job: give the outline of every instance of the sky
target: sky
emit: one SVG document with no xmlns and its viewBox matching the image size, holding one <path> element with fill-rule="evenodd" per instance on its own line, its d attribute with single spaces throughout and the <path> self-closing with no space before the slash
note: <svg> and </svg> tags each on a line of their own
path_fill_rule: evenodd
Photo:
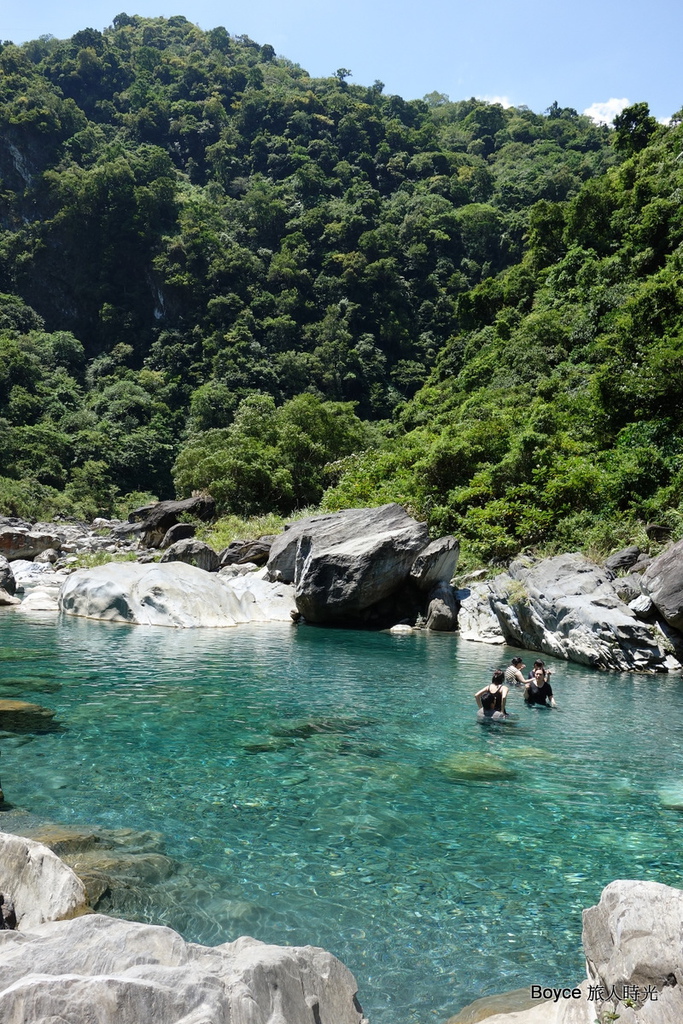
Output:
<svg viewBox="0 0 683 1024">
<path fill-rule="evenodd" d="M 339 0 L 252 0 L 243 6 L 210 0 L 113 0 L 73 0 L 69 2 L 0 0 L 0 38 L 20 43 L 48 33 L 62 39 L 87 26 L 102 30 L 121 12 L 152 17 L 182 14 L 205 30 L 222 25 L 233 35 L 245 34 L 261 44 L 270 43 L 279 55 L 299 64 L 315 77 L 332 75 L 340 66 L 352 70 L 351 83 L 366 85 L 382 80 L 386 93 L 398 93 L 406 99 L 420 98 L 433 91 L 447 94 L 452 101 L 475 96 L 509 105 L 525 105 L 540 113 L 554 101 L 609 122 L 625 105 L 646 100 L 653 115 L 663 121 L 683 107 L 683 76 L 680 71 L 680 49 L 683 36 L 683 4 L 678 0 L 625 0 L 554 0 L 487 0 Z"/>
</svg>

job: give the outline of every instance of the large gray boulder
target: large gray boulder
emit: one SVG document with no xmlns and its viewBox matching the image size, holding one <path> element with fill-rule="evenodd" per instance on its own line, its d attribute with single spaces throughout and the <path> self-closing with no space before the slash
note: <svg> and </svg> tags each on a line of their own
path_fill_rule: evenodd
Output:
<svg viewBox="0 0 683 1024">
<path fill-rule="evenodd" d="M 179 516 L 189 514 L 206 521 L 212 519 L 215 513 L 215 500 L 208 495 L 198 495 L 186 499 L 161 501 L 137 510 L 128 517 L 131 522 L 138 518 L 142 521 L 133 528 L 123 528 L 127 533 L 134 532 L 139 533 L 143 545 L 150 547 L 158 547 L 163 540 L 168 530 L 179 521 Z"/>
<path fill-rule="evenodd" d="M 638 620 L 633 612 L 618 596 L 606 573 L 581 554 L 564 554 L 536 562 L 524 557 L 512 563 L 507 574 L 499 574 L 491 583 L 492 603 L 508 643 L 593 667 L 622 671 L 663 671 L 680 667 L 666 652 L 654 628 Z"/>
<path fill-rule="evenodd" d="M 20 559 L 30 560 L 43 551 L 53 548 L 58 550 L 61 546 L 60 538 L 54 534 L 34 532 L 25 527 L 0 527 L 0 553 L 10 562 Z"/>
<path fill-rule="evenodd" d="M 68 576 L 61 590 L 59 600 L 61 610 L 69 614 L 111 621 L 182 628 L 205 627 L 228 627 L 255 621 L 287 621 L 295 608 L 292 587 L 253 581 L 251 586 L 206 572 L 183 562 L 144 565 L 128 562 L 113 562 L 93 569 L 81 569 Z"/>
<path fill-rule="evenodd" d="M 8 560 L 4 555 L 0 555 L 0 590 L 11 596 L 15 595 L 16 587 L 16 581 Z"/>
<path fill-rule="evenodd" d="M 459 555 L 459 542 L 452 536 L 448 535 L 431 542 L 416 558 L 410 570 L 410 581 L 416 585 L 420 591 L 428 592 L 440 583 L 450 583 L 455 571 Z"/>
<path fill-rule="evenodd" d="M 82 913 L 87 909 L 87 903 L 84 885 L 74 872 L 51 851 L 40 843 L 18 836 L 0 832 L 0 892 L 11 897 L 14 903 L 18 930 L 26 931 L 47 921 L 63 920 Z M 5 1017 L 0 1009 L 0 1020 L 12 1020 L 10 1016 Z"/>
<path fill-rule="evenodd" d="M 580 554 L 565 554 L 535 562 L 529 558 L 521 558 L 512 563 L 507 573 L 502 573 L 478 588 L 482 607 L 480 618 L 490 622 L 490 612 L 497 619 L 503 639 L 509 644 L 597 668 L 621 671 L 664 671 L 680 669 L 680 663 L 667 652 L 662 636 L 653 626 L 639 621 L 634 613 L 618 596 L 606 572 Z M 470 624 L 476 616 L 469 612 Z"/>
<path fill-rule="evenodd" d="M 0 1020 L 19 1024 L 137 1024 L 355 1024 L 367 1024 L 357 998 L 357 986 L 352 974 L 332 955 L 316 947 L 277 947 L 246 937 L 213 948 L 188 943 L 169 928 L 122 921 L 96 914 L 65 922 L 45 923 L 26 933 L 6 932 L 0 947 Z"/>
<path fill-rule="evenodd" d="M 643 578 L 643 588 L 651 597 L 655 606 L 668 624 L 678 630 L 683 631 L 683 540 L 673 545 L 656 558 L 645 571 Z"/>
<path fill-rule="evenodd" d="M 549 1001 L 543 1001 L 543 991 L 535 1007 L 511 1013 L 498 1013 L 485 1018 L 486 1024 L 594 1024 L 618 1019 L 620 1024 L 679 1024 L 683 1019 L 683 892 L 656 882 L 618 880 L 611 883 L 603 890 L 599 903 L 583 912 L 583 943 L 587 969 L 587 980 L 567 986 L 565 981 L 557 982 L 557 999 L 551 993 Z M 451 1018 L 453 1024 L 465 1024 L 466 1016 Z"/>
<path fill-rule="evenodd" d="M 640 997 L 634 1000 L 638 1011 L 631 1016 L 622 1002 L 617 1004 L 624 1024 L 634 1021 L 644 1024 L 672 1024 L 683 1021 L 683 891 L 655 882 L 616 880 L 603 890 L 599 903 L 583 913 L 583 939 L 589 981 L 609 993 L 614 987 L 618 996 L 623 996 L 623 985 L 640 988 Z M 608 1008 L 609 1000 L 605 1000 L 596 1009 Z M 649 988 L 651 995 L 643 999 L 643 991 Z"/>
<path fill-rule="evenodd" d="M 0 1021 L 15 1024 L 207 1024 L 367 1024 L 357 998 L 357 983 L 347 968 L 332 955 L 317 947 L 278 947 L 245 937 L 212 948 L 186 942 L 170 928 L 146 925 L 88 913 L 83 883 L 52 851 L 38 842 L 0 832 L 0 892 L 14 902 L 18 929 L 0 932 Z"/>
<path fill-rule="evenodd" d="M 187 538 L 175 541 L 165 551 L 160 561 L 164 563 L 179 561 L 189 564 L 208 572 L 217 572 L 220 566 L 220 557 L 208 544 L 193 538 Z"/>
<path fill-rule="evenodd" d="M 355 621 L 365 611 L 405 585 L 415 558 L 428 545 L 427 525 L 415 522 L 397 503 L 369 509 L 355 509 L 307 519 L 292 524 L 273 542 L 268 563 L 269 575 L 279 574 L 285 582 L 294 581 L 297 608 L 308 621 L 316 623 Z"/>
</svg>

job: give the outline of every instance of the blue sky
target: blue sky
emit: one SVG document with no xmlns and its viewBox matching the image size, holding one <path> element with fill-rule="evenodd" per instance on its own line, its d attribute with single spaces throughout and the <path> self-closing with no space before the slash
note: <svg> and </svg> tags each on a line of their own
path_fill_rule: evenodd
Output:
<svg viewBox="0 0 683 1024">
<path fill-rule="evenodd" d="M 554 100 L 582 111 L 610 101 L 621 101 L 605 108 L 604 119 L 609 120 L 622 105 L 646 100 L 655 116 L 664 120 L 683 106 L 683 77 L 679 71 L 683 16 L 681 0 L 651 0 L 647 6 L 640 0 L 576 0 L 572 3 L 535 0 L 490 0 L 486 3 L 455 0 L 325 0 L 253 0 L 247 5 L 230 5 L 211 0 L 141 2 L 82 0 L 60 4 L 39 0 L 28 3 L 0 0 L 0 38 L 21 42 L 48 33 L 64 39 L 83 27 L 105 28 L 120 11 L 147 16 L 182 14 L 205 30 L 223 24 L 231 34 L 246 34 L 258 42 L 273 44 L 278 54 L 298 63 L 315 76 L 330 75 L 339 67 L 352 69 L 354 83 L 366 85 L 380 78 L 388 91 L 412 100 L 435 90 L 457 100 L 473 95 L 544 111 Z"/>
</svg>

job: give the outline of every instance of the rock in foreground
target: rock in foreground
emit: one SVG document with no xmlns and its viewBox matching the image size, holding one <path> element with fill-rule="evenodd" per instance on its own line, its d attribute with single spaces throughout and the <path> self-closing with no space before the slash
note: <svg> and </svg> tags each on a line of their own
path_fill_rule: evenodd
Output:
<svg viewBox="0 0 683 1024">
<path fill-rule="evenodd" d="M 511 1013 L 499 1013 L 483 1018 L 489 1024 L 602 1024 L 619 1019 L 620 1024 L 681 1024 L 683 1015 L 683 892 L 656 882 L 617 880 L 603 890 L 599 903 L 583 912 L 583 943 L 587 966 L 587 979 L 575 987 L 565 988 L 566 980 L 545 983 L 558 985 L 559 997 L 546 996 L 546 1003 L 540 997 L 533 1008 Z"/>
<path fill-rule="evenodd" d="M 353 976 L 341 962 L 324 950 L 310 946 L 286 948 L 264 944 L 246 936 L 213 948 L 187 943 L 170 928 L 145 925 L 94 914 L 81 915 L 87 910 L 83 885 L 70 868 L 44 846 L 21 837 L 0 833 L 0 891 L 14 900 L 18 929 L 0 932 L 0 1021 L 16 1024 L 205 1024 L 367 1024 L 356 997 L 357 987 Z"/>
<path fill-rule="evenodd" d="M 60 607 L 66 613 L 90 618 L 141 625 L 155 625 L 184 628 L 201 627 L 227 627 L 254 621 L 289 621 L 294 605 L 292 588 L 259 580 L 250 590 L 248 582 L 240 584 L 240 590 L 232 589 L 230 580 L 209 574 L 200 569 L 182 562 L 159 564 L 112 563 L 94 568 L 78 570 L 68 577 L 60 593 Z"/>
<path fill-rule="evenodd" d="M 0 832 L 0 892 L 10 895 L 14 903 L 18 930 L 25 931 L 49 921 L 60 921 L 83 913 L 88 908 L 84 885 L 71 869 L 55 854 L 40 843 L 15 835 Z M 14 1019 L 9 1015 L 4 1016 L 0 1008 L 0 1020 L 7 1021 Z"/>
<path fill-rule="evenodd" d="M 78 1024 L 87 1020 L 97 1024 L 316 1024 L 367 1024 L 356 998 L 357 985 L 349 970 L 333 956 L 316 947 L 277 947 L 246 937 L 212 948 L 187 943 L 171 929 L 117 920 L 100 915 L 91 915 L 71 921 L 47 923 L 26 933 L 6 932 L 0 950 L 0 1019 L 15 1024 Z"/>
</svg>

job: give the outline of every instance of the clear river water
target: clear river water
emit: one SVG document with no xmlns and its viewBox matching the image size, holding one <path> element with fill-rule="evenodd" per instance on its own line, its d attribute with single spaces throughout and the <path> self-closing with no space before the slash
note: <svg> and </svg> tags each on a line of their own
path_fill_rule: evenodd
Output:
<svg viewBox="0 0 683 1024">
<path fill-rule="evenodd" d="M 166 853 L 180 863 L 180 875 L 150 888 L 132 916 L 173 926 L 191 940 L 213 945 L 245 933 L 273 943 L 321 945 L 342 959 L 358 979 L 360 1000 L 372 1024 L 441 1024 L 462 1005 L 482 995 L 533 984 L 560 986 L 582 979 L 581 909 L 596 902 L 604 885 L 614 878 L 645 878 L 683 887 L 682 814 L 661 802 L 662 790 L 683 789 L 683 685 L 680 678 L 605 674 L 554 661 L 552 682 L 561 711 L 524 709 L 519 691 L 513 691 L 507 706 L 520 714 L 516 726 L 478 725 L 473 695 L 515 652 L 461 641 L 455 635 L 396 635 L 273 625 L 217 630 L 137 628 L 74 619 L 30 620 L 10 610 L 0 614 L 0 695 L 53 707 L 64 730 L 36 736 L 0 736 L 2 782 L 7 800 L 39 817 L 72 825 L 162 832 Z"/>
</svg>

